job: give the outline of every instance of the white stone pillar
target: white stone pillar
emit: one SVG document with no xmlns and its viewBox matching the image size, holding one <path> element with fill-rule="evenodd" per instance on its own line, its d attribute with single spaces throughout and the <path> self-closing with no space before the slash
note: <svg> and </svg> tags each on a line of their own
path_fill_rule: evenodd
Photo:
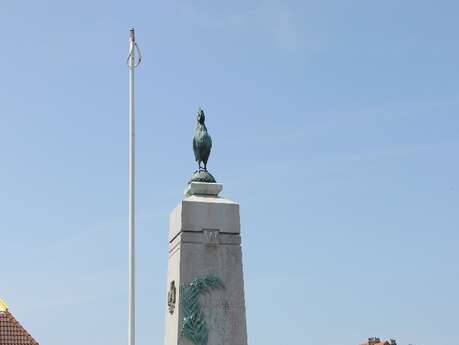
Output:
<svg viewBox="0 0 459 345">
<path fill-rule="evenodd" d="M 166 311 L 166 324 L 165 345 L 247 345 L 247 338 L 241 246 L 239 205 L 233 201 L 217 196 L 222 189 L 222 185 L 214 183 L 200 183 L 192 182 L 186 191 L 187 195 L 171 213 L 169 231 L 169 251 L 167 285 L 168 293 Z"/>
</svg>

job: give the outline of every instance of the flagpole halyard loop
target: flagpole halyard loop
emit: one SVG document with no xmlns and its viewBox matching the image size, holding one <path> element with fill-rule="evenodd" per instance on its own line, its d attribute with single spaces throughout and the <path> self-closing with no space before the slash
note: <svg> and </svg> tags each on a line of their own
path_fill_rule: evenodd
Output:
<svg viewBox="0 0 459 345">
<path fill-rule="evenodd" d="M 126 60 L 126 62 L 129 68 L 136 68 L 140 65 L 142 58 L 140 49 L 137 43 L 135 41 L 134 44 L 132 48 L 130 49 L 129 54 Z M 138 59 L 136 63 L 133 65 L 130 64 L 130 60 L 134 52 L 134 48 L 136 50 L 138 55 Z"/>
</svg>

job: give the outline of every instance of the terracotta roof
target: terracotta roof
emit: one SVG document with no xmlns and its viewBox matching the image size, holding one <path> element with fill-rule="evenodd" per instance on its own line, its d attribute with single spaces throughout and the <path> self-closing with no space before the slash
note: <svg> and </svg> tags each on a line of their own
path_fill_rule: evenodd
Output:
<svg viewBox="0 0 459 345">
<path fill-rule="evenodd" d="M 8 310 L 7 307 L 0 310 L 0 345 L 39 345 L 31 336 L 20 324 Z"/>
</svg>

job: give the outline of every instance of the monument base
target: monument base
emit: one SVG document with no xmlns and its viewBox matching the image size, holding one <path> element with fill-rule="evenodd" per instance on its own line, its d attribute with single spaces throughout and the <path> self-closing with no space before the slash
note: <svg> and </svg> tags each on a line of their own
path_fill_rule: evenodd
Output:
<svg viewBox="0 0 459 345">
<path fill-rule="evenodd" d="M 244 292 L 239 212 L 239 205 L 233 201 L 217 196 L 223 187 L 218 184 L 196 184 L 192 182 L 186 192 L 190 194 L 173 210 L 170 217 L 168 270 L 167 283 L 168 288 L 165 345 L 247 345 L 247 339 Z"/>
</svg>

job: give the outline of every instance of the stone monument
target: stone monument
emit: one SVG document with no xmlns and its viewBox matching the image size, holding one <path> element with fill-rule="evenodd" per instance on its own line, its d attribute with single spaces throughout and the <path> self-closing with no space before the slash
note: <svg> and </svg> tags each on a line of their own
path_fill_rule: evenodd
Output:
<svg viewBox="0 0 459 345">
<path fill-rule="evenodd" d="M 169 227 L 169 251 L 168 266 L 165 345 L 247 345 L 247 338 L 241 244 L 239 206 L 236 202 L 219 196 L 223 188 L 207 170 L 207 162 L 213 144 L 204 123 L 205 119 L 203 110 L 199 109 L 196 133 L 193 139 L 193 149 L 198 166 L 185 191 L 185 197 L 171 213 Z"/>
</svg>

